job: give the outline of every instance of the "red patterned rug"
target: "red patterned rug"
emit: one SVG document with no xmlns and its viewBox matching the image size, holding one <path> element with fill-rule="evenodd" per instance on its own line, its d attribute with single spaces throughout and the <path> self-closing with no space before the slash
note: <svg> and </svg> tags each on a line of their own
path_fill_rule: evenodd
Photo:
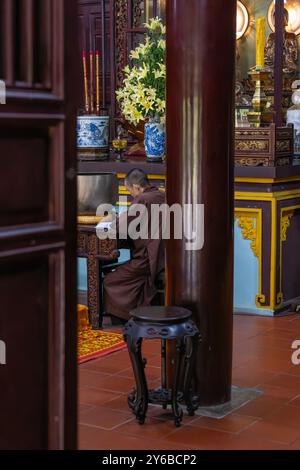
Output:
<svg viewBox="0 0 300 470">
<path fill-rule="evenodd" d="M 79 364 L 98 358 L 106 356 L 112 353 L 126 348 L 126 343 L 124 342 L 123 335 L 111 332 L 93 330 L 88 321 L 88 311 L 87 307 L 79 305 L 78 308 L 78 362 Z"/>
</svg>

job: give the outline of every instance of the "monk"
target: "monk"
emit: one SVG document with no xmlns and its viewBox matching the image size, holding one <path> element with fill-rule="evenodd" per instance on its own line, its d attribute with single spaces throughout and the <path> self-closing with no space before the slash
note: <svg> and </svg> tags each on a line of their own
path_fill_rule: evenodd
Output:
<svg viewBox="0 0 300 470">
<path fill-rule="evenodd" d="M 165 203 L 165 195 L 156 187 L 150 185 L 147 175 L 141 169 L 134 169 L 128 173 L 125 179 L 125 186 L 133 198 L 132 205 L 140 204 L 147 210 L 148 217 L 147 222 L 147 237 L 143 237 L 143 233 L 138 239 L 131 240 L 132 246 L 132 259 L 106 276 L 104 282 L 104 299 L 106 312 L 112 316 L 112 320 L 120 319 L 124 321 L 128 321 L 130 317 L 129 311 L 140 306 L 150 306 L 152 301 L 156 294 L 155 283 L 156 276 L 165 269 L 164 258 L 164 244 L 161 235 L 161 221 L 158 222 L 159 230 L 159 235 L 155 239 L 151 239 L 151 205 L 160 205 Z M 122 228 L 122 217 L 127 217 L 127 215 L 121 214 L 117 221 L 117 230 L 120 232 Z M 137 218 L 130 215 L 128 216 L 128 226 L 130 229 L 130 223 Z"/>
</svg>

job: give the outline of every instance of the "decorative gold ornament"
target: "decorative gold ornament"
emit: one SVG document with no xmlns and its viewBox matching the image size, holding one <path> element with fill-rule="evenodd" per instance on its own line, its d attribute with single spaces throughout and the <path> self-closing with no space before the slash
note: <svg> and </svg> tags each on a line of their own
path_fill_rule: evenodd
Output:
<svg viewBox="0 0 300 470">
<path fill-rule="evenodd" d="M 236 213 L 236 217 L 238 220 L 238 225 L 242 230 L 242 235 L 245 240 L 249 240 L 252 242 L 250 245 L 255 257 L 259 257 L 259 244 L 257 230 L 257 225 L 256 216 L 254 213 L 252 216 L 248 216 L 237 214 Z"/>
<path fill-rule="evenodd" d="M 265 305 L 266 303 L 266 296 L 262 294 L 258 294 L 256 297 L 256 306 L 260 308 L 261 307 Z"/>
<path fill-rule="evenodd" d="M 284 293 L 281 292 L 277 293 L 276 298 L 276 306 L 281 306 L 283 302 L 283 294 Z"/>
<path fill-rule="evenodd" d="M 258 152 L 268 151 L 268 141 L 266 140 L 242 140 L 237 142 L 235 147 L 236 151 L 248 151 L 246 152 L 253 151 L 260 151 Z"/>
<path fill-rule="evenodd" d="M 284 242 L 287 240 L 287 231 L 290 226 L 292 217 L 294 216 L 294 210 L 290 210 L 290 211 L 285 212 L 281 219 L 281 241 Z"/>
</svg>

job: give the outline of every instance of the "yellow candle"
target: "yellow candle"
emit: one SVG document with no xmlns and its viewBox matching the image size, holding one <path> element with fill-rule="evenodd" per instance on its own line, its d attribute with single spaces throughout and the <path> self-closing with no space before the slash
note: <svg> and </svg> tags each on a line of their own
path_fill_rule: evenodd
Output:
<svg viewBox="0 0 300 470">
<path fill-rule="evenodd" d="M 262 69 L 263 69 L 265 64 L 264 59 L 265 40 L 266 24 L 266 19 L 267 18 L 263 17 L 262 18 L 258 18 L 256 21 L 256 67 Z"/>
</svg>

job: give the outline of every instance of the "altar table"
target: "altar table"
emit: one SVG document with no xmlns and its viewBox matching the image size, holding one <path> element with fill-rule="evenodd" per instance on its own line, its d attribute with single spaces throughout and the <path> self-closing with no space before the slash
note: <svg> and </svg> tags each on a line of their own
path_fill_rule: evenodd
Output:
<svg viewBox="0 0 300 470">
<path fill-rule="evenodd" d="M 95 226 L 79 225 L 78 227 L 77 246 L 77 256 L 83 258 L 87 258 L 87 276 L 88 288 L 87 299 L 90 323 L 94 329 L 98 329 L 102 328 L 103 315 L 102 288 L 102 266 L 105 264 L 117 261 L 119 256 L 117 240 L 113 240 L 109 239 L 101 240 L 97 237 Z"/>
</svg>

